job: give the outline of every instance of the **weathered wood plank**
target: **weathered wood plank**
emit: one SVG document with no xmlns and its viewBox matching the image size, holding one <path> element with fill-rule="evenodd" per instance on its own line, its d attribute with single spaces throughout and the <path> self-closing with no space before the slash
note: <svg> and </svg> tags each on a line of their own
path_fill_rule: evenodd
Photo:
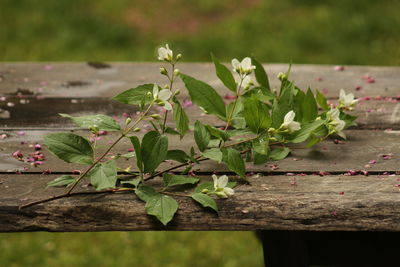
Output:
<svg viewBox="0 0 400 267">
<path fill-rule="evenodd" d="M 38 128 L 75 128 L 70 119 L 62 118 L 57 114 L 66 113 L 75 116 L 89 115 L 94 114 L 103 114 L 111 116 L 124 121 L 123 113 L 131 114 L 136 111 L 136 107 L 118 103 L 107 98 L 99 98 L 95 97 L 91 98 L 41 98 L 37 99 L 36 97 L 24 98 L 20 104 L 21 98 L 15 97 L 7 97 L 5 101 L 0 101 L 0 129 L 19 128 L 33 127 Z M 351 114 L 357 116 L 358 128 L 367 129 L 387 129 L 385 128 L 399 129 L 400 125 L 400 99 L 386 99 L 382 100 L 362 100 Z M 223 122 L 214 116 L 203 114 L 201 110 L 196 106 L 192 106 L 185 109 L 189 117 L 192 124 L 197 120 L 201 120 L 202 122 L 217 126 L 223 125 Z M 172 117 L 170 115 L 168 123 L 173 125 Z M 15 105 L 11 107 L 6 104 L 11 102 Z M 155 108 L 152 112 L 156 113 L 161 112 Z M 182 96 L 179 96 L 182 101 L 186 98 Z M 27 99 L 30 103 L 24 103 Z M 49 110 L 49 106 L 55 107 Z M 332 101 L 333 104 L 338 101 Z"/>
<path fill-rule="evenodd" d="M 264 165 L 253 166 L 251 164 L 247 166 L 249 172 L 317 172 L 321 171 L 336 172 L 345 172 L 349 170 L 386 171 L 400 171 L 400 154 L 399 131 L 347 130 L 348 139 L 346 142 L 337 144 L 332 139 L 326 140 L 315 147 L 311 149 L 307 148 L 302 148 L 298 146 L 293 148 L 291 156 L 284 160 L 277 162 L 270 162 Z M 4 140 L 0 140 L 0 171 L 5 172 L 26 167 L 30 167 L 28 171 L 39 172 L 50 169 L 54 172 L 67 172 L 77 169 L 83 169 L 84 165 L 72 164 L 67 164 L 57 158 L 47 151 L 43 150 L 46 160 L 44 164 L 35 168 L 26 163 L 17 160 L 11 157 L 12 153 L 19 150 L 26 156 L 30 153 L 34 153 L 33 145 L 36 143 L 42 144 L 43 135 L 53 131 L 32 131 L 25 131 L 23 135 L 18 135 L 17 132 L 7 132 L 12 135 Z M 169 149 L 180 149 L 188 151 L 191 146 L 195 146 L 192 135 L 190 134 L 180 141 L 178 137 L 171 135 Z M 209 161 L 203 161 L 196 170 L 202 172 L 208 172 L 217 171 L 222 172 L 227 171 L 226 165 L 219 164 Z M 118 154 L 125 154 L 132 146 L 127 140 L 118 145 L 110 156 Z M 98 143 L 106 145 L 117 138 L 116 133 L 109 133 Z M 119 162 L 120 166 L 124 168 L 134 164 L 133 158 L 129 161 L 122 159 Z M 172 163 L 168 162 L 163 164 L 160 168 L 170 167 Z M 77 131 L 78 134 L 87 135 L 87 131 Z M 370 160 L 376 160 L 376 164 L 370 164 L 366 167 Z M 391 155 L 390 159 L 384 159 L 383 155 Z M 105 150 L 105 146 L 100 146 L 99 151 Z M 145 133 L 139 133 L 140 136 Z"/>
<path fill-rule="evenodd" d="M 159 73 L 160 63 L 109 63 L 110 67 L 97 69 L 92 67 L 85 63 L 46 63 L 0 63 L 0 70 L 1 77 L 0 86 L 0 94 L 13 94 L 19 89 L 26 89 L 40 93 L 44 96 L 75 97 L 89 97 L 96 96 L 111 97 L 129 88 L 145 83 L 158 83 L 163 84 L 167 81 Z M 336 98 L 341 87 L 350 92 L 354 92 L 359 96 L 398 96 L 400 92 L 400 67 L 346 66 L 343 71 L 336 71 L 333 66 L 311 65 L 297 65 L 292 65 L 291 76 L 301 88 L 309 87 L 325 91 L 329 97 Z M 228 92 L 219 81 L 214 72 L 213 63 L 182 63 L 179 67 L 182 72 L 207 82 L 214 86 L 219 92 L 224 94 Z M 289 64 L 267 64 L 266 67 L 269 74 L 272 86 L 276 87 L 279 81 L 276 77 L 279 72 L 285 72 Z M 182 84 L 179 80 L 176 88 L 183 88 Z M 373 77 L 374 82 L 370 79 L 363 79 L 367 76 Z M 363 88 L 359 91 L 355 90 L 359 86 Z"/>
<path fill-rule="evenodd" d="M 143 204 L 132 193 L 124 194 L 110 194 L 78 196 L 66 198 L 20 210 L 18 206 L 33 200 L 37 200 L 63 192 L 63 189 L 45 188 L 46 182 L 54 179 L 55 175 L 0 175 L 0 231 L 6 232 L 19 231 L 99 231 L 122 230 L 155 230 L 159 229 L 178 230 L 300 230 L 349 231 L 400 231 L 400 214 L 398 210 L 400 203 L 398 184 L 398 176 L 345 176 L 341 175 L 320 177 L 316 176 L 264 176 L 250 178 L 252 185 L 239 185 L 234 196 L 225 200 L 217 200 L 220 205 L 220 216 L 202 209 L 190 199 L 178 197 L 180 208 L 176 217 L 168 226 L 164 227 L 152 217 L 145 215 Z M 84 191 L 89 189 L 79 188 Z"/>
</svg>

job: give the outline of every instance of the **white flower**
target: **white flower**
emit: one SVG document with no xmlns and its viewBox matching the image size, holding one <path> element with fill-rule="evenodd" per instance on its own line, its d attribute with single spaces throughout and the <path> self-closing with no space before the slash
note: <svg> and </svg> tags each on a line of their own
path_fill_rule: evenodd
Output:
<svg viewBox="0 0 400 267">
<path fill-rule="evenodd" d="M 219 197 L 224 198 L 228 198 L 228 197 L 233 195 L 234 194 L 234 190 L 232 188 L 228 187 L 227 188 L 228 178 L 226 175 L 224 175 L 219 178 L 215 175 L 213 173 L 212 177 L 214 182 L 214 188 L 215 194 Z"/>
<path fill-rule="evenodd" d="M 333 128 L 333 132 L 334 132 L 341 137 L 345 139 L 346 139 L 346 135 L 342 132 L 346 124 L 344 121 L 339 118 L 340 112 L 337 108 L 334 108 L 327 112 L 328 124 L 332 126 Z"/>
<path fill-rule="evenodd" d="M 248 89 L 255 84 L 254 83 L 254 82 L 252 78 L 250 78 L 252 77 L 248 75 L 244 77 L 241 84 L 242 88 L 247 89 Z M 235 78 L 236 83 L 239 84 L 240 84 L 241 78 Z"/>
<path fill-rule="evenodd" d="M 296 115 L 294 111 L 290 111 L 285 115 L 284 120 L 284 121 L 281 126 L 282 127 L 288 129 L 290 133 L 297 131 L 301 129 L 300 123 L 295 121 L 294 122 L 295 115 Z"/>
<path fill-rule="evenodd" d="M 155 101 L 161 103 L 162 106 L 167 110 L 172 110 L 172 106 L 168 101 L 172 95 L 172 92 L 168 89 L 163 89 L 159 91 L 159 88 L 157 84 L 154 84 L 153 89 L 153 97 Z"/>
<path fill-rule="evenodd" d="M 252 66 L 251 58 L 250 57 L 246 57 L 240 63 L 236 58 L 232 60 L 233 71 L 234 71 L 240 74 L 249 74 L 256 68 L 253 64 Z"/>
<path fill-rule="evenodd" d="M 173 52 L 169 47 L 167 43 L 165 47 L 160 47 L 158 50 L 158 59 L 162 61 L 172 61 L 173 57 Z"/>
<path fill-rule="evenodd" d="M 358 102 L 358 100 L 354 98 L 354 94 L 352 93 L 346 94 L 346 92 L 342 89 L 340 90 L 339 99 L 339 107 L 349 108 L 350 109 L 355 106 Z"/>
</svg>

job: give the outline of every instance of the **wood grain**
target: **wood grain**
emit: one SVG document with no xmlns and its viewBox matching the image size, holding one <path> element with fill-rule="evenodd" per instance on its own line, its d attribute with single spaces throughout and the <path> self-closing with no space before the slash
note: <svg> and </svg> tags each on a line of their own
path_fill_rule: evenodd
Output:
<svg viewBox="0 0 400 267">
<path fill-rule="evenodd" d="M 0 72 L 3 78 L 0 84 L 0 94 L 13 94 L 19 89 L 25 89 L 40 93 L 42 96 L 75 97 L 90 97 L 97 96 L 110 97 L 128 89 L 144 83 L 158 83 L 162 85 L 166 83 L 166 78 L 159 74 L 159 68 L 163 63 L 120 63 L 113 62 L 109 63 L 110 68 L 96 69 L 85 63 L 65 63 L 43 62 L 41 63 L 0 63 Z M 338 91 L 342 88 L 359 96 L 398 96 L 400 88 L 400 67 L 347 66 L 343 71 L 336 71 L 334 66 L 322 65 L 301 65 L 293 64 L 291 70 L 291 76 L 301 88 L 305 89 L 309 87 L 322 90 L 331 98 L 338 98 Z M 222 84 L 215 75 L 213 63 L 181 63 L 178 68 L 184 73 L 193 76 L 212 85 L 222 94 L 230 92 L 223 88 Z M 276 75 L 280 72 L 286 72 L 289 64 L 266 64 L 265 66 L 270 78 L 271 86 L 277 87 L 279 83 Z M 364 76 L 370 76 L 374 79 L 373 83 L 365 82 Z M 182 82 L 178 81 L 176 88 L 183 88 Z M 359 92 L 355 89 L 359 86 L 363 87 Z"/>
<path fill-rule="evenodd" d="M 220 215 L 205 211 L 190 199 L 178 197 L 180 208 L 175 219 L 165 228 L 152 217 L 145 215 L 143 204 L 133 193 L 90 195 L 66 198 L 20 210 L 18 206 L 29 201 L 36 200 L 60 193 L 61 189 L 45 188 L 46 182 L 56 177 L 52 175 L 36 175 L 33 180 L 32 175 L 9 175 L 1 177 L 0 214 L 0 231 L 6 232 L 21 231 L 94 231 L 127 230 L 273 230 L 308 230 L 385 231 L 400 231 L 398 206 L 400 202 L 397 176 L 345 176 L 341 175 L 318 177 L 320 176 L 265 176 L 250 178 L 252 185 L 238 185 L 234 197 L 224 200 L 217 200 L 220 208 Z"/>
<path fill-rule="evenodd" d="M 324 91 L 333 104 L 337 101 L 338 93 L 341 87 L 361 98 L 360 104 L 354 112 L 359 118 L 357 127 L 346 131 L 348 138 L 347 142 L 336 144 L 333 139 L 326 140 L 311 149 L 294 146 L 292 155 L 285 160 L 258 166 L 247 165 L 249 173 L 261 173 L 249 177 L 252 185 L 239 185 L 234 196 L 226 200 L 217 200 L 220 208 L 220 216 L 204 210 L 190 199 L 177 197 L 181 208 L 172 222 L 165 228 L 153 217 L 145 215 L 143 203 L 132 194 L 102 194 L 74 196 L 20 210 L 18 205 L 62 193 L 64 189 L 46 187 L 47 182 L 61 174 L 68 173 L 75 169 L 85 169 L 82 165 L 66 164 L 45 150 L 46 162 L 36 168 L 10 157 L 12 153 L 20 149 L 25 155 L 34 152 L 33 144 L 42 142 L 44 135 L 51 132 L 74 130 L 77 134 L 88 135 L 87 131 L 79 130 L 69 122 L 58 117 L 57 113 L 69 113 L 76 116 L 89 114 L 104 113 L 122 121 L 122 112 L 132 113 L 136 111 L 107 99 L 129 88 L 145 83 L 166 83 L 158 72 L 160 63 L 108 63 L 110 67 L 96 68 L 85 63 L 0 63 L 0 137 L 0 223 L 0 232 L 29 231 L 99 231 L 122 230 L 292 230 L 343 231 L 400 231 L 399 198 L 400 145 L 399 141 L 400 129 L 400 67 L 345 66 L 344 71 L 336 71 L 333 66 L 307 65 L 293 65 L 291 77 L 303 88 L 310 87 Z M 221 95 L 228 93 L 215 76 L 212 63 L 185 63 L 180 66 L 181 71 L 212 84 Z M 212 172 L 227 173 L 232 180 L 238 178 L 223 165 L 205 161 L 195 170 L 202 180 L 209 180 Z M 204 115 L 195 107 L 186 108 L 192 123 L 198 119 L 218 127 L 221 122 L 210 116 Z M 194 143 L 191 133 L 180 142 L 175 136 L 170 139 L 170 148 L 188 150 Z M 278 86 L 277 73 L 287 69 L 287 64 L 266 64 L 273 87 Z M 125 154 L 132 145 L 123 141 L 112 154 Z M 109 133 L 99 142 L 104 144 L 117 138 L 115 133 Z M 187 93 L 179 81 L 176 88 L 182 89 L 181 100 L 188 99 Z M 124 168 L 133 165 L 133 161 L 119 160 L 119 165 Z M 350 170 L 363 170 L 371 173 L 359 172 L 351 176 L 344 175 Z M 76 189 L 83 191 L 93 190 L 84 183 Z M 330 172 L 329 176 L 312 175 L 320 172 Z M 173 166 L 171 162 L 164 162 L 160 168 Z M 367 82 L 365 75 L 373 78 L 375 82 Z M 41 174 L 47 169 L 54 173 L 50 175 Z M 159 187 L 159 178 L 150 182 Z M 9 173 L 22 169 L 23 174 Z"/>
<path fill-rule="evenodd" d="M 317 172 L 321 171 L 336 172 L 345 172 L 349 170 L 361 170 L 382 172 L 387 171 L 400 171 L 400 146 L 399 139 L 400 131 L 353 130 L 345 131 L 349 138 L 345 143 L 336 144 L 333 139 L 326 140 L 312 148 L 306 148 L 301 144 L 293 147 L 291 156 L 279 162 L 271 162 L 261 165 L 248 164 L 247 169 L 250 172 Z M 12 131 L 10 137 L 0 141 L 0 171 L 5 172 L 17 169 L 22 171 L 25 166 L 29 168 L 29 172 L 40 173 L 50 168 L 53 172 L 69 172 L 76 169 L 84 169 L 84 165 L 74 164 L 68 164 L 57 158 L 46 150 L 42 150 L 46 158 L 44 164 L 35 168 L 26 163 L 17 160 L 11 157 L 12 153 L 19 150 L 26 156 L 35 152 L 32 146 L 36 143 L 43 144 L 43 135 L 55 131 L 30 131 L 25 131 L 23 137 Z M 187 151 L 194 145 L 192 134 L 190 133 L 181 140 L 175 136 L 170 136 L 170 142 L 169 149 L 180 149 Z M 225 165 L 216 163 L 212 161 L 204 161 L 194 169 L 200 172 L 224 172 L 228 171 Z M 128 149 L 133 148 L 127 139 L 116 147 L 109 156 L 128 153 Z M 99 152 L 104 151 L 109 141 L 114 141 L 118 136 L 114 133 L 108 133 L 99 143 Z M 129 160 L 121 159 L 117 161 L 122 169 L 135 164 L 134 159 Z M 171 161 L 161 164 L 160 169 L 172 166 Z M 76 131 L 76 134 L 87 135 L 87 131 Z M 391 159 L 384 160 L 383 155 L 391 155 Z M 365 166 L 373 159 L 377 163 Z M 139 137 L 144 134 L 140 133 Z"/>
<path fill-rule="evenodd" d="M 118 103 L 107 98 L 101 98 L 97 97 L 89 98 L 74 98 L 46 97 L 42 98 L 30 97 L 23 98 L 21 104 L 21 97 L 7 97 L 5 101 L 0 101 L 0 129 L 35 128 L 77 128 L 69 119 L 59 117 L 59 113 L 65 113 L 76 116 L 99 114 L 104 114 L 114 117 L 122 122 L 125 120 L 122 114 L 133 114 L 137 111 L 137 107 Z M 357 116 L 358 129 L 385 129 L 389 128 L 396 129 L 400 129 L 400 98 L 389 98 L 391 99 L 371 100 L 362 100 L 350 114 Z M 220 126 L 225 124 L 213 115 L 205 115 L 197 106 L 192 106 L 185 109 L 190 119 L 191 124 L 198 120 L 211 125 Z M 168 124 L 174 126 L 171 115 L 169 117 Z M 159 109 L 154 108 L 152 113 L 162 113 Z M 187 98 L 183 96 L 178 96 L 182 101 Z M 7 103 L 14 103 L 12 107 L 8 106 Z M 336 104 L 336 99 L 329 102 Z M 49 110 L 49 106 L 54 107 Z M 27 104 L 23 101 L 29 101 Z"/>
</svg>

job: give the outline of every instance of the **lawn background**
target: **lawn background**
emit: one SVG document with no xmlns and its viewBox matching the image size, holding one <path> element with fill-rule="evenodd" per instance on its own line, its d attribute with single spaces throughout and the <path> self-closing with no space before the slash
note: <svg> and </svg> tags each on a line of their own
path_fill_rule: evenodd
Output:
<svg viewBox="0 0 400 267">
<path fill-rule="evenodd" d="M 81 0 L 0 0 L 0 61 L 154 61 L 156 57 L 155 48 L 168 42 L 174 50 L 183 53 L 185 61 L 210 61 L 210 51 L 224 61 L 253 54 L 262 62 L 283 62 L 346 65 L 400 65 L 400 0 L 281 0 L 277 1 L 247 0 L 168 0 L 160 1 L 138 0 L 99 0 L 95 1 Z M 65 233 L 61 234 L 39 233 L 0 234 L 0 266 L 208 266 L 262 266 L 262 249 L 254 235 L 248 232 L 112 232 L 108 233 Z"/>
</svg>

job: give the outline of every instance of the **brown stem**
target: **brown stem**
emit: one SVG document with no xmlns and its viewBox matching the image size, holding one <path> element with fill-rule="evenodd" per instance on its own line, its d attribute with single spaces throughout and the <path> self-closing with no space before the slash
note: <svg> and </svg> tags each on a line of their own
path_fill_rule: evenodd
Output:
<svg viewBox="0 0 400 267">
<path fill-rule="evenodd" d="M 109 189 L 97 191 L 90 191 L 80 192 L 66 193 L 48 198 L 28 203 L 19 207 L 19 209 L 21 209 L 39 204 L 48 202 L 66 197 L 81 195 L 90 195 L 99 194 L 120 192 L 131 191 L 135 189 L 129 188 L 123 188 L 121 189 Z"/>
<path fill-rule="evenodd" d="M 162 175 L 163 174 L 176 169 L 182 167 L 186 166 L 192 163 L 193 162 L 185 162 L 187 163 L 178 164 L 180 165 L 173 166 L 165 170 L 159 172 L 155 174 L 145 178 L 144 181 L 146 181 Z M 200 162 L 203 161 L 208 160 L 210 159 L 204 158 L 202 160 L 202 156 L 199 156 L 195 158 L 195 159 Z"/>
<path fill-rule="evenodd" d="M 98 163 L 110 152 L 112 148 L 134 128 L 143 118 L 149 112 L 152 105 L 153 104 L 150 104 L 146 111 L 134 122 L 134 124 L 130 127 L 123 133 L 121 135 L 103 154 L 100 158 L 99 158 L 93 163 L 91 165 L 84 173 L 79 176 L 77 180 L 73 183 L 71 187 L 66 193 L 46 199 L 41 200 L 26 204 L 19 208 L 23 208 L 42 203 L 61 198 L 70 196 L 71 195 L 73 190 L 77 185 L 94 167 Z M 101 191 L 95 191 L 98 192 L 103 192 Z"/>
<path fill-rule="evenodd" d="M 172 192 L 162 191 L 164 192 L 159 192 L 162 194 L 174 196 L 185 197 L 190 197 L 190 195 L 185 194 L 181 194 Z"/>
</svg>

